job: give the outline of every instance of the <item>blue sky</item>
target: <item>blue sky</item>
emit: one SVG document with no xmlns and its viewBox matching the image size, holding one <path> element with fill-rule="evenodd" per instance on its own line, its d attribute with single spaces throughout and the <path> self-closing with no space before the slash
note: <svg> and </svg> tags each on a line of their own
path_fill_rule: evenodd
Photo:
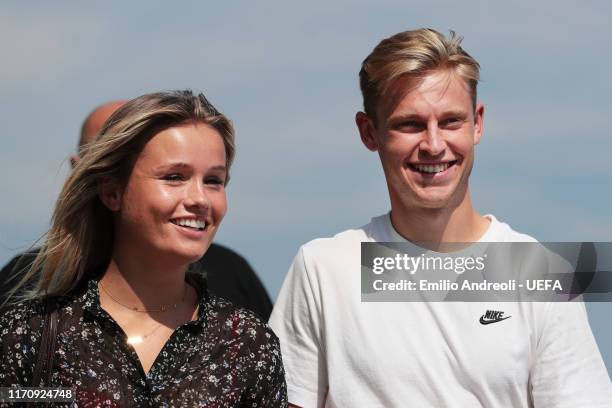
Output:
<svg viewBox="0 0 612 408">
<path fill-rule="evenodd" d="M 5 262 L 46 231 L 53 202 L 66 175 L 82 119 L 95 106 L 107 100 L 132 97 L 155 90 L 189 88 L 204 92 L 219 109 L 234 120 L 237 131 L 237 157 L 228 194 L 230 209 L 217 239 L 248 257 L 274 298 L 291 261 L 301 243 L 367 222 L 390 208 L 378 157 L 361 146 L 353 118 L 361 103 L 357 75 L 361 61 L 381 39 L 406 28 L 432 27 L 444 32 L 452 29 L 465 37 L 464 48 L 480 61 L 483 73 L 478 98 L 485 103 L 485 135 L 479 146 L 471 186 L 478 211 L 492 213 L 520 231 L 548 241 L 596 240 L 612 241 L 611 123 L 612 57 L 609 51 L 611 3 L 603 2 L 543 1 L 531 3 L 478 1 L 452 2 L 361 1 L 257 2 L 115 2 L 72 4 L 65 2 L 3 2 L 0 8 L 0 65 L 1 181 L 3 209 L 0 218 L 0 262 Z M 612 366 L 612 332 L 605 327 L 610 304 L 589 305 L 591 321 L 608 365 Z"/>
</svg>

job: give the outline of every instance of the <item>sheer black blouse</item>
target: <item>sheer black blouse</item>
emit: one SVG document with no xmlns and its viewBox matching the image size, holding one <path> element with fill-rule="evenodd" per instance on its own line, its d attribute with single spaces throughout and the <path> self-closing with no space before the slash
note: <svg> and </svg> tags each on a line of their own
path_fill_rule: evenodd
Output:
<svg viewBox="0 0 612 408">
<path fill-rule="evenodd" d="M 126 335 L 110 315 L 100 307 L 97 280 L 91 280 L 72 296 L 59 298 L 59 327 L 54 356 L 52 385 L 76 388 L 77 396 L 73 406 L 86 407 L 165 407 L 169 406 L 194 407 L 287 407 L 286 386 L 278 339 L 267 325 L 251 312 L 208 294 L 205 281 L 196 275 L 189 275 L 189 281 L 196 287 L 200 296 L 198 318 L 177 328 L 160 352 L 149 372 L 145 375 L 135 350 L 126 341 Z M 44 321 L 42 302 L 37 300 L 23 302 L 4 310 L 0 319 L 0 386 L 32 386 L 32 378 Z"/>
</svg>

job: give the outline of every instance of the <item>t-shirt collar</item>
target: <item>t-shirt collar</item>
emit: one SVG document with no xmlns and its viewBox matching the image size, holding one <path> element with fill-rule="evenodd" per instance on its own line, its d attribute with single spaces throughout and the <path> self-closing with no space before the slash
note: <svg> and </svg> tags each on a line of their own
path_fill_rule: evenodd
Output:
<svg viewBox="0 0 612 408">
<path fill-rule="evenodd" d="M 398 242 L 410 242 L 398 233 L 391 222 L 391 214 L 390 211 L 387 213 L 372 219 L 373 224 L 379 223 L 381 227 L 383 234 L 387 238 L 377 239 L 377 241 Z M 491 221 L 485 233 L 474 243 L 494 242 L 494 237 L 498 228 L 499 221 L 491 214 L 487 214 L 483 216 Z"/>
</svg>

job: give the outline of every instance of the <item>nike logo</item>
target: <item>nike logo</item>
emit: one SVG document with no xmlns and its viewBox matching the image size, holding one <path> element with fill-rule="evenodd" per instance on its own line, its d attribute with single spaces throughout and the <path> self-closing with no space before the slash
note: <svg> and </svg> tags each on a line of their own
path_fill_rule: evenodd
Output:
<svg viewBox="0 0 612 408">
<path fill-rule="evenodd" d="M 492 323 L 496 323 L 507 319 L 511 317 L 512 316 L 508 316 L 504 317 L 504 313 L 503 311 L 499 311 L 487 310 L 485 314 L 481 316 L 479 322 L 483 325 L 487 325 Z"/>
</svg>

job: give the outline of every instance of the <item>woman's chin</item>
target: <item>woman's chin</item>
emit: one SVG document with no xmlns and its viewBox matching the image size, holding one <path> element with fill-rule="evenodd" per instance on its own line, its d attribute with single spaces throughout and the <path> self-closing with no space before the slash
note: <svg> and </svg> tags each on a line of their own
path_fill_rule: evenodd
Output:
<svg viewBox="0 0 612 408">
<path fill-rule="evenodd" d="M 185 258 L 184 259 L 190 264 L 199 261 L 204 255 L 208 248 L 208 245 L 207 247 L 200 251 L 195 252 L 193 253 L 185 254 Z"/>
<path fill-rule="evenodd" d="M 159 259 L 165 258 L 169 260 L 170 263 L 178 265 L 188 265 L 196 262 L 200 260 L 207 250 L 210 245 L 210 243 L 204 247 L 190 249 L 184 248 L 178 248 L 174 250 L 169 251 L 165 251 L 166 253 L 158 258 Z"/>
<path fill-rule="evenodd" d="M 198 251 L 197 253 L 189 255 L 188 259 L 190 264 L 198 261 L 202 258 L 208 249 L 210 245 L 207 245 L 202 251 Z"/>
</svg>

